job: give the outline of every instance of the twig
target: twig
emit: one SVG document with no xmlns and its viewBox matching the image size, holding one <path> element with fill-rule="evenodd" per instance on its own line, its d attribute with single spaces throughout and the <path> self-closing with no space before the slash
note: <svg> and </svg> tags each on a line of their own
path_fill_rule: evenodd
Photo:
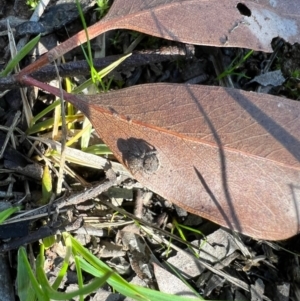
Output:
<svg viewBox="0 0 300 301">
<path fill-rule="evenodd" d="M 56 208 L 62 208 L 67 206 L 76 205 L 86 201 L 86 200 L 91 199 L 96 197 L 103 192 L 107 190 L 114 185 L 116 185 L 118 182 L 117 178 L 113 171 L 111 169 L 106 173 L 110 172 L 112 175 L 110 179 L 108 181 L 106 180 L 102 183 L 96 185 L 79 194 L 74 195 L 64 200 L 64 199 L 60 201 L 55 203 Z"/>
<path fill-rule="evenodd" d="M 6 148 L 8 142 L 18 122 L 20 117 L 21 113 L 20 111 L 17 111 L 14 117 L 13 123 L 12 124 L 9 129 L 9 130 L 6 135 L 6 137 L 0 152 L 0 159 L 2 158 Z"/>
<path fill-rule="evenodd" d="M 32 119 L 33 118 L 31 109 L 28 101 L 27 96 L 24 90 L 24 88 L 20 88 L 21 98 L 22 96 L 23 108 L 27 124 L 28 128 L 30 124 L 30 123 Z M 9 41 L 9 45 L 11 54 L 11 57 L 14 58 L 17 54 L 17 49 L 12 31 L 8 21 L 7 25 Z M 17 64 L 14 69 L 15 69 L 15 72 L 19 72 L 20 70 L 20 68 L 18 64 Z"/>
<path fill-rule="evenodd" d="M 102 182 L 98 183 L 90 188 L 86 189 L 85 191 L 74 194 L 68 197 L 63 196 L 54 201 L 52 205 L 54 207 L 60 209 L 67 206 L 76 205 L 86 201 L 87 200 L 94 198 L 114 185 L 119 184 L 120 180 L 116 176 L 114 172 L 110 168 L 107 172 L 108 181 L 107 179 Z M 13 221 L 18 221 L 21 217 L 23 221 L 25 217 L 31 219 L 32 215 L 35 218 L 48 212 L 49 205 L 45 205 L 38 208 L 18 215 L 4 222 L 4 224 L 10 223 Z"/>
<path fill-rule="evenodd" d="M 61 112 L 62 127 L 61 148 L 60 160 L 59 171 L 56 193 L 58 195 L 60 195 L 62 187 L 63 177 L 65 162 L 65 156 L 66 158 L 65 151 L 66 143 L 67 131 L 64 102 L 63 95 L 63 91 L 61 83 L 61 79 L 59 75 L 59 73 L 56 62 L 54 60 L 54 64 L 58 79 L 59 85 L 60 94 Z"/>
<path fill-rule="evenodd" d="M 86 201 L 86 200 L 94 198 L 114 185 L 118 184 L 119 181 L 116 176 L 112 169 L 109 169 L 106 174 L 108 179 L 101 183 L 96 185 L 89 189 L 83 192 L 73 195 L 66 199 L 63 197 L 56 201 L 53 205 L 57 207 L 55 208 L 60 208 L 64 207 L 78 204 Z M 20 238 L 4 244 L 0 245 L 0 253 L 5 252 L 9 250 L 15 249 L 22 245 L 34 242 L 39 239 L 53 235 L 61 231 L 66 231 L 70 228 L 64 227 L 54 228 L 48 226 L 40 228 L 38 231 L 32 233 L 25 237 Z M 44 212 L 45 214 L 48 209 L 48 204 L 36 210 L 40 215 L 43 208 Z M 22 216 L 24 217 L 24 213 Z"/>
<path fill-rule="evenodd" d="M 54 229 L 48 226 L 43 226 L 45 227 L 42 227 L 38 230 L 32 233 L 27 236 L 22 237 L 1 245 L 0 246 L 0 253 L 6 252 L 10 250 L 16 249 L 21 246 L 30 243 L 32 243 L 40 239 L 54 235 L 60 232 L 60 230 L 58 229 Z"/>
<path fill-rule="evenodd" d="M 142 66 L 146 64 L 157 63 L 177 59 L 180 57 L 184 56 L 184 54 L 169 54 L 171 55 L 150 53 L 143 54 L 139 53 L 138 54 L 134 54 L 126 59 L 116 70 L 126 70 L 135 67 Z M 73 77 L 79 75 L 86 75 L 90 74 L 90 68 L 87 62 L 83 60 L 83 61 L 68 62 L 68 63 L 58 66 L 59 73 L 61 77 Z M 44 82 L 48 82 L 55 78 L 56 74 L 55 67 L 52 65 L 47 65 L 39 70 L 32 73 L 31 76 L 37 80 Z M 24 86 L 24 82 L 22 85 L 16 78 L 16 75 L 0 78 L 0 91 L 4 91 L 18 87 Z M 95 59 L 93 62 L 95 69 L 98 71 L 119 59 L 122 56 L 112 56 L 99 59 Z"/>
</svg>

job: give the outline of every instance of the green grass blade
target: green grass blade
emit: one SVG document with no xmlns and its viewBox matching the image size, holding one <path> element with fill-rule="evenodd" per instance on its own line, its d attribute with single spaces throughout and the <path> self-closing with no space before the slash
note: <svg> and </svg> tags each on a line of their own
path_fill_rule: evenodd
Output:
<svg viewBox="0 0 300 301">
<path fill-rule="evenodd" d="M 106 144 L 97 144 L 90 146 L 86 148 L 82 149 L 85 152 L 90 153 L 96 155 L 104 155 L 113 154 L 111 150 L 110 150 Z"/>
<path fill-rule="evenodd" d="M 57 100 L 50 105 L 48 106 L 41 112 L 34 117 L 33 118 L 31 122 L 32 127 L 39 119 L 40 119 L 53 110 L 56 106 L 60 105 L 60 99 Z"/>
<path fill-rule="evenodd" d="M 25 270 L 27 274 L 26 278 L 29 278 L 33 288 L 37 296 L 40 301 L 48 301 L 48 300 L 40 286 L 34 274 L 28 261 L 26 252 L 24 247 L 20 247 L 18 251 L 18 273 L 20 273 L 17 277 L 18 281 L 22 286 L 22 295 L 24 295 L 24 282 L 22 283 L 20 278 L 24 276 Z"/>
<path fill-rule="evenodd" d="M 131 284 L 126 281 L 120 276 L 114 273 L 107 281 L 108 284 L 112 286 L 115 290 L 124 295 L 128 297 L 132 298 L 136 300 L 142 300 L 157 301 L 155 300 L 164 301 L 183 301 L 200 300 L 204 300 L 200 295 L 200 298 L 190 298 L 178 296 L 157 291 Z M 101 271 L 101 269 L 99 266 L 98 268 L 91 265 L 83 259 L 79 258 L 80 263 L 82 269 L 96 277 L 99 277 L 103 275 L 104 271 Z M 121 278 L 126 282 L 126 286 L 122 283 L 118 283 L 118 279 L 114 279 L 115 275 Z"/>
<path fill-rule="evenodd" d="M 17 274 L 17 293 L 19 297 L 20 301 L 25 301 L 30 299 L 28 298 L 33 298 L 30 300 L 35 300 L 34 296 L 35 296 L 34 290 L 32 288 L 30 279 L 28 276 L 27 268 L 19 252 L 18 254 Z"/>
<path fill-rule="evenodd" d="M 79 290 L 80 289 L 82 289 L 84 287 L 83 282 L 82 270 L 81 269 L 79 260 L 77 256 L 75 256 L 75 262 L 76 270 L 78 281 Z M 81 294 L 79 297 L 80 301 L 84 301 L 84 296 Z"/>
<path fill-rule="evenodd" d="M 63 233 L 64 238 L 70 237 L 72 241 L 72 245 L 76 252 L 82 256 L 86 259 L 79 258 L 81 264 L 81 268 L 85 270 L 90 273 L 96 277 L 104 277 L 107 273 L 112 272 L 112 269 L 110 268 L 86 249 L 76 240 L 67 233 Z M 148 299 L 143 297 L 144 296 L 139 295 L 137 291 L 131 289 L 131 285 L 119 275 L 115 273 L 113 273 L 107 282 L 112 286 L 118 291 L 124 295 L 132 297 L 140 301 L 148 301 Z"/>
<path fill-rule="evenodd" d="M 5 69 L 0 73 L 0 77 L 4 77 L 8 75 L 21 60 L 33 49 L 38 42 L 41 36 L 42 35 L 39 35 L 33 39 L 26 44 L 17 54 L 7 65 Z"/>
<path fill-rule="evenodd" d="M 138 293 L 138 291 L 134 289 L 134 287 L 126 281 L 119 275 L 115 273 L 107 280 L 108 284 L 112 286 L 115 290 L 124 295 L 139 301 L 149 301 L 149 299 L 142 295 Z M 103 267 L 102 263 L 101 262 L 101 266 L 95 266 L 87 262 L 83 259 L 79 258 L 81 268 L 85 271 L 96 277 L 102 277 L 108 273 L 110 269 L 108 266 Z"/>
<path fill-rule="evenodd" d="M 52 195 L 52 179 L 50 171 L 48 165 L 45 165 L 42 178 L 42 198 L 39 203 L 39 204 L 44 205 L 48 204 Z"/>
<path fill-rule="evenodd" d="M 39 282 L 38 286 L 42 287 L 44 295 L 43 297 L 43 301 L 54 300 L 69 300 L 80 295 L 87 295 L 91 293 L 96 290 L 104 284 L 113 272 L 107 273 L 104 277 L 98 278 L 78 290 L 66 293 L 59 292 L 51 287 L 44 270 L 44 263 L 45 259 L 44 255 L 44 248 L 41 244 L 40 252 L 37 257 L 37 261 L 36 268 L 37 278 Z"/>
<path fill-rule="evenodd" d="M 63 279 L 63 278 L 67 272 L 68 266 L 69 266 L 68 263 L 64 262 L 63 263 L 63 264 L 57 276 L 57 277 L 52 285 L 52 288 L 55 290 L 57 290 L 60 284 Z"/>
<path fill-rule="evenodd" d="M 82 128 L 86 130 L 84 131 L 83 132 L 81 138 L 81 149 L 84 148 L 88 147 L 89 144 L 92 131 L 92 125 L 87 117 L 85 117 L 82 126 Z"/>
<path fill-rule="evenodd" d="M 52 285 L 53 290 L 57 290 L 64 276 L 66 275 L 69 264 L 70 259 L 72 255 L 72 247 L 70 239 L 66 239 L 65 241 L 66 249 L 66 253 L 65 255 L 63 264 L 57 276 L 57 277 Z"/>
<path fill-rule="evenodd" d="M 95 291 L 104 285 L 107 280 L 111 275 L 114 272 L 109 272 L 111 273 L 107 273 L 104 277 L 98 278 L 97 278 L 86 285 L 82 288 L 77 290 L 65 293 L 61 292 L 59 292 L 53 289 L 48 285 L 44 287 L 51 300 L 70 300 L 80 295 L 88 295 Z"/>
<path fill-rule="evenodd" d="M 10 216 L 14 213 L 20 210 L 20 207 L 13 207 L 6 209 L 1 212 L 0 213 L 0 224 L 2 223 Z"/>
<path fill-rule="evenodd" d="M 87 43 L 88 53 L 88 57 L 86 57 L 86 58 L 91 70 L 91 75 L 92 73 L 92 76 L 95 71 L 93 64 L 93 60 L 91 48 L 90 41 L 88 33 L 87 27 L 83 13 L 82 9 L 81 8 L 80 2 L 77 0 L 76 1 L 76 3 L 78 11 L 80 16 L 81 22 L 82 22 L 86 37 L 87 37 Z"/>
<path fill-rule="evenodd" d="M 200 300 L 204 300 L 204 298 L 190 285 L 182 275 L 183 274 L 181 274 L 177 271 L 173 265 L 169 264 L 166 260 L 164 263 L 168 266 L 179 279 L 188 287 L 189 287 L 190 290 L 194 292 L 194 293 Z"/>
<path fill-rule="evenodd" d="M 82 125 L 82 129 L 75 135 L 70 139 L 68 141 L 66 144 L 66 146 L 70 146 L 78 141 L 79 141 L 79 139 L 83 137 L 85 133 L 88 133 L 89 136 L 92 131 L 90 124 L 89 124 L 85 126 L 84 125 L 83 123 Z M 84 118 L 85 121 L 88 118 Z"/>
<path fill-rule="evenodd" d="M 153 290 L 135 285 L 133 285 L 135 288 L 139 293 L 144 295 L 147 296 L 148 299 L 152 301 L 158 301 L 156 300 L 163 301 L 198 301 L 203 300 L 202 298 L 200 299 L 195 297 L 195 298 L 184 297 L 171 294 L 164 293 L 159 291 Z"/>
<path fill-rule="evenodd" d="M 172 295 L 130 284 L 124 279 L 119 275 L 114 273 L 108 278 L 107 283 L 112 286 L 115 290 L 124 295 L 135 299 L 139 301 L 154 301 L 158 300 L 163 301 L 181 301 L 200 300 L 199 298 L 195 299 Z M 63 233 L 64 238 L 69 237 L 71 238 L 73 247 L 77 253 L 81 255 L 84 258 L 79 258 L 80 264 L 82 269 L 91 274 L 95 276 L 101 277 L 108 272 L 113 270 L 109 267 L 99 259 L 92 254 L 86 249 L 83 246 L 67 233 Z"/>
<path fill-rule="evenodd" d="M 46 120 L 35 124 L 26 131 L 26 134 L 29 135 L 40 132 L 41 131 L 52 128 L 54 123 L 54 118 L 50 118 Z M 79 121 L 83 120 L 84 116 L 82 114 L 79 114 L 71 116 L 66 116 L 66 122 L 67 124 L 71 122 Z M 61 119 L 59 122 L 59 125 L 61 125 Z"/>
<path fill-rule="evenodd" d="M 129 54 L 124 56 L 120 58 L 116 61 L 111 64 L 100 71 L 98 73 L 99 78 L 101 79 L 108 74 L 118 66 L 127 58 L 131 55 L 131 53 Z M 94 79 L 90 78 L 79 86 L 75 88 L 72 92 L 72 93 L 76 94 L 80 92 L 88 87 L 93 84 L 93 80 Z"/>
</svg>

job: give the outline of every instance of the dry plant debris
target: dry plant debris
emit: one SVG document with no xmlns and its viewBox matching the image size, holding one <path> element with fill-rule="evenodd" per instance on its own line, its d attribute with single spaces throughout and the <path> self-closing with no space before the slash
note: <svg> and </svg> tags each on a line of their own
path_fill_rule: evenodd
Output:
<svg viewBox="0 0 300 301">
<path fill-rule="evenodd" d="M 133 282 L 173 294 L 190 296 L 199 294 L 208 299 L 247 300 L 297 300 L 299 293 L 299 263 L 297 253 L 285 254 L 284 247 L 298 252 L 297 237 L 280 244 L 270 243 L 263 240 L 284 240 L 299 233 L 299 185 L 300 171 L 299 102 L 282 97 L 290 94 L 299 99 L 298 70 L 283 66 L 285 78 L 294 80 L 287 83 L 271 80 L 269 70 L 280 53 L 295 52 L 295 56 L 288 55 L 297 61 L 297 46 L 288 45 L 299 42 L 300 6 L 293 1 L 223 1 L 175 0 L 146 2 L 141 0 L 115 0 L 104 18 L 69 38 L 64 31 L 64 26 L 77 32 L 75 18 L 71 14 L 60 22 L 58 18 L 64 7 L 70 7 L 76 16 L 75 2 L 59 0 L 53 4 L 38 21 L 15 22 L 14 30 L 16 39 L 38 33 L 44 35 L 60 30 L 66 40 L 15 74 L 0 78 L 0 91 L 26 85 L 46 91 L 43 107 L 54 104 L 52 95 L 61 96 L 75 107 L 64 129 L 75 138 L 79 131 L 78 124 L 85 124 L 83 113 L 91 122 L 98 135 L 108 146 L 119 163 L 64 146 L 63 131 L 58 130 L 54 136 L 61 141 L 52 141 L 46 136 L 26 137 L 25 132 L 33 119 L 30 110 L 40 113 L 37 103 L 31 108 L 24 92 L 12 91 L 3 96 L 4 106 L 0 102 L 1 125 L 6 134 L 1 134 L 3 173 L 8 176 L 2 180 L 7 189 L 4 193 L 4 200 L 14 205 L 18 204 L 27 205 L 26 210 L 8 220 L 2 227 L 2 239 L 10 237 L 8 233 L 15 231 L 18 238 L 0 244 L 0 251 L 5 252 L 64 231 L 72 232 L 80 243 L 100 258 L 111 258 L 107 263 L 127 279 L 137 275 Z M 48 65 L 78 46 L 108 31 L 118 29 L 132 30 L 174 42 L 157 42 L 170 46 L 171 53 L 166 55 L 162 47 L 157 53 L 137 53 L 115 71 L 114 91 L 92 95 L 78 95 L 63 91 L 60 84 L 55 87 L 44 83 L 57 76 L 78 76 L 73 80 L 79 82 L 89 72 L 90 63 L 69 62 L 58 67 Z M 61 152 L 67 159 L 64 180 L 65 194 L 59 196 L 49 191 L 49 205 L 41 204 L 41 186 L 39 182 L 45 173 L 44 162 L 52 170 L 47 180 L 57 182 Z M 53 278 L 57 274 L 67 253 L 63 245 L 57 244 L 46 252 L 48 257 L 47 268 Z M 229 47 L 247 48 L 257 50 L 250 59 L 241 61 L 231 74 L 224 69 L 225 60 L 239 55 L 238 50 Z M 214 222 L 223 227 L 205 229 L 203 221 L 187 226 L 185 222 L 186 211 Z M 60 288 L 66 292 L 78 287 L 78 279 L 71 267 Z M 127 33 L 122 33 L 126 38 L 119 41 L 118 31 L 105 51 L 114 53 L 116 44 L 128 49 L 126 39 L 134 39 Z M 26 103 L 27 125 L 13 116 Z M 99 300 L 106 295 L 117 300 L 120 296 L 99 291 L 88 300 Z M 254 92 L 260 89 L 259 85 L 271 84 L 277 88 L 268 90 L 274 95 Z M 138 202 L 135 211 L 122 209 L 128 200 Z M 99 59 L 97 65 L 100 69 L 116 58 Z M 102 169 L 98 172 L 73 166 L 79 162 L 83 165 Z M 141 197 L 142 186 L 156 193 L 145 198 Z M 49 127 L 47 114 L 40 134 L 47 132 Z M 75 194 L 69 191 L 75 188 L 74 182 L 80 183 L 82 190 Z M 184 43 L 221 47 L 217 49 L 188 45 Z M 86 9 L 92 9 L 95 1 L 85 1 Z M 103 179 L 93 186 L 91 182 L 98 177 Z M 169 230 L 176 227 L 181 238 Z M 200 227 L 206 236 L 192 230 Z M 216 88 L 217 79 L 226 86 Z M 44 163 L 39 165 L 34 159 L 38 156 Z M 116 90 L 118 84 L 131 87 Z M 34 127 L 29 130 L 33 134 L 40 131 Z M 23 232 L 16 232 L 17 224 L 22 227 Z M 279 37 L 286 41 L 277 43 L 274 39 Z M 245 59 L 246 51 L 239 49 Z M 34 191 L 38 194 L 34 205 Z M 43 149 L 49 146 L 50 154 Z M 36 96 L 32 96 L 31 101 L 36 102 Z M 262 69 L 266 61 L 271 63 Z M 97 196 L 99 203 L 92 202 Z M 191 236 L 186 240 L 185 233 Z"/>
</svg>

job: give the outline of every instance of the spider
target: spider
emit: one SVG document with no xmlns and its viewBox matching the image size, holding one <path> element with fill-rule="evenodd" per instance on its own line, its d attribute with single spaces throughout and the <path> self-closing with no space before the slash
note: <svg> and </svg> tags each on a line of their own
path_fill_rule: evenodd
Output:
<svg viewBox="0 0 300 301">
<path fill-rule="evenodd" d="M 157 155 L 157 151 L 153 150 L 154 151 L 133 152 L 129 152 L 127 156 L 126 157 L 126 163 L 133 175 L 137 172 L 139 171 L 143 171 L 147 174 L 152 174 L 158 170 L 160 164 Z"/>
</svg>

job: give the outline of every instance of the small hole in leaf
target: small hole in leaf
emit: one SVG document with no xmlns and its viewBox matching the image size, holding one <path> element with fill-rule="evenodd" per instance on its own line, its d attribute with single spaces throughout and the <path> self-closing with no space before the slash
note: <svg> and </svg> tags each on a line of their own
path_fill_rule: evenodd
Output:
<svg viewBox="0 0 300 301">
<path fill-rule="evenodd" d="M 238 11 L 239 9 L 240 14 L 244 15 L 245 16 L 250 17 L 251 15 L 251 11 L 246 5 L 242 3 L 238 3 L 237 6 Z"/>
</svg>

